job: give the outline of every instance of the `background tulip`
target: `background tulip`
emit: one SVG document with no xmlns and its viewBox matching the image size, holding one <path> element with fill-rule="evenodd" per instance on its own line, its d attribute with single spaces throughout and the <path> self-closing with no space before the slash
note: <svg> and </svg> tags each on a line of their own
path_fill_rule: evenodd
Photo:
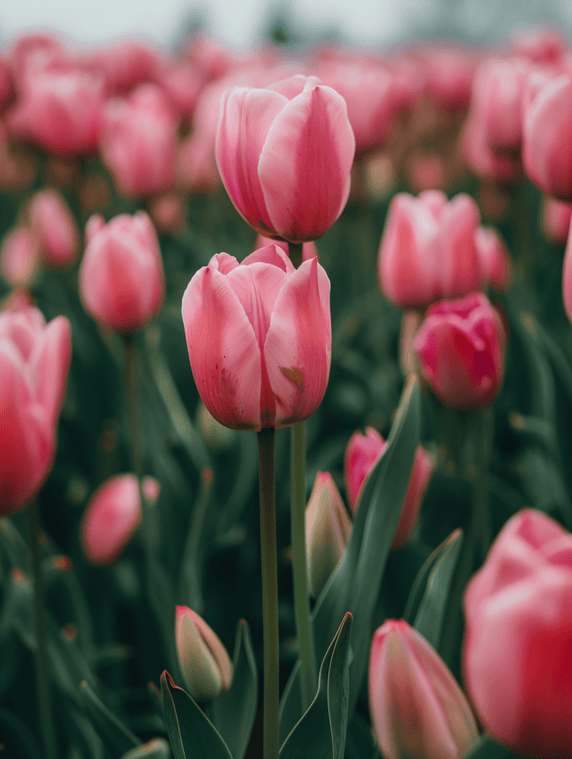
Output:
<svg viewBox="0 0 572 759">
<path fill-rule="evenodd" d="M 28 227 L 18 226 L 5 236 L 0 249 L 0 269 L 6 282 L 15 287 L 30 285 L 34 280 L 38 271 L 39 261 L 38 245 L 37 238 Z"/>
<path fill-rule="evenodd" d="M 284 252 L 274 244 L 255 251 L 240 264 L 235 258 L 225 253 L 218 254 L 194 275 L 183 296 L 182 313 L 192 371 L 201 398 L 212 415 L 223 424 L 232 428 L 259 431 L 264 427 L 282 428 L 308 418 L 320 404 L 327 385 L 330 364 L 331 330 L 329 303 L 330 282 L 316 258 L 304 262 L 296 271 Z"/>
<path fill-rule="evenodd" d="M 434 393 L 444 404 L 460 410 L 482 409 L 492 402 L 502 383 L 504 367 L 504 330 L 498 313 L 482 293 L 474 293 L 458 301 L 440 301 L 430 307 L 414 341 L 414 348 L 419 358 L 421 371 Z"/>
<path fill-rule="evenodd" d="M 388 443 L 373 427 L 367 427 L 364 435 L 358 430 L 352 435 L 346 448 L 344 460 L 344 479 L 351 510 L 355 512 L 370 473 L 379 460 Z M 407 542 L 416 524 L 421 504 L 434 468 L 434 460 L 420 445 L 416 452 L 408 488 L 405 496 L 401 513 L 391 546 L 393 551 Z"/>
<path fill-rule="evenodd" d="M 22 311 L 0 312 L 0 514 L 7 515 L 22 509 L 36 494 L 48 475 L 53 459 L 56 443 L 57 425 L 66 390 L 67 377 L 71 356 L 71 329 L 69 321 L 64 317 L 58 317 L 47 324 L 41 312 L 35 308 L 27 308 Z"/>
<path fill-rule="evenodd" d="M 281 238 L 298 243 L 319 238 L 328 230 L 341 213 L 347 201 L 350 187 L 350 172 L 355 150 L 355 139 L 348 119 L 345 101 L 336 91 L 322 85 L 317 78 L 297 76 L 272 85 L 268 89 L 234 88 L 227 92 L 222 104 L 216 144 L 216 159 L 223 183 L 232 201 L 242 217 L 262 235 Z"/>
<path fill-rule="evenodd" d="M 318 472 L 314 484 L 306 509 L 305 517 L 306 527 L 307 567 L 309 591 L 316 599 L 345 552 L 351 532 L 351 521 L 339 492 L 330 474 L 326 472 Z"/>
<path fill-rule="evenodd" d="M 79 255 L 79 233 L 71 211 L 60 193 L 52 189 L 44 189 L 35 194 L 29 203 L 27 211 L 31 227 L 37 237 L 40 255 L 43 262 L 47 267 L 59 268 L 71 265 Z"/>
<path fill-rule="evenodd" d="M 572 217 L 572 203 L 564 202 L 548 197 L 544 197 L 542 209 L 542 229 L 547 239 L 554 244 L 559 245 L 564 245 L 568 238 L 569 230 Z"/>
<path fill-rule="evenodd" d="M 162 261 L 156 232 L 147 214 L 138 211 L 134 216 L 118 215 L 106 224 L 101 216 L 92 216 L 86 227 L 86 249 L 79 273 L 80 294 L 86 310 L 105 328 L 123 334 L 130 334 L 140 329 L 153 319 L 162 306 L 164 295 L 164 277 Z"/>
<path fill-rule="evenodd" d="M 233 672 L 232 664 L 226 650 L 216 634 L 198 614 L 186 606 L 176 606 L 176 644 L 179 659 L 189 692 L 193 698 L 202 701 L 209 701 L 227 691 L 231 684 Z"/>
<path fill-rule="evenodd" d="M 459 759 L 478 741 L 478 733 L 474 717 L 464 696 L 448 668 L 429 643 L 403 620 L 387 620 L 376 632 L 373 638 L 370 657 L 369 680 L 370 713 L 379 745 L 386 759 Z"/>
<path fill-rule="evenodd" d="M 570 729 L 570 712 L 572 701 L 572 619 L 570 613 L 572 602 L 572 536 L 542 512 L 527 509 L 519 512 L 507 522 L 497 537 L 482 568 L 470 582 L 465 595 L 466 632 L 463 650 L 464 675 L 473 704 L 485 728 L 500 742 L 518 752 L 537 757 L 572 756 L 572 733 Z"/>
</svg>

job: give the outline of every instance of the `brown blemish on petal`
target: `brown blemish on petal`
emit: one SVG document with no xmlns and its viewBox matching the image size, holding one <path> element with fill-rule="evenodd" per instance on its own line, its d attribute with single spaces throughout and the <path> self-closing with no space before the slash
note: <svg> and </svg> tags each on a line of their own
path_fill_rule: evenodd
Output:
<svg viewBox="0 0 572 759">
<path fill-rule="evenodd" d="M 299 369 L 290 367 L 279 367 L 282 374 L 298 388 L 303 390 L 304 386 L 303 377 Z"/>
</svg>

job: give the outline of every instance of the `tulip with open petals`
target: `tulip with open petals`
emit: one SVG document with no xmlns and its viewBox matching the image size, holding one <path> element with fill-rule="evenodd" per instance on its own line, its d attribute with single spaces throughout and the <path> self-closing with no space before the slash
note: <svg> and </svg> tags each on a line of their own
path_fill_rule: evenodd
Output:
<svg viewBox="0 0 572 759">
<path fill-rule="evenodd" d="M 297 243 L 316 239 L 324 235 L 341 213 L 347 201 L 350 187 L 350 173 L 355 151 L 355 138 L 348 118 L 346 104 L 339 94 L 315 77 L 295 76 L 264 89 L 236 87 L 227 92 L 222 103 L 216 143 L 216 160 L 225 188 L 241 216 L 260 234 Z"/>
<path fill-rule="evenodd" d="M 183 297 L 182 314 L 192 371 L 201 399 L 215 419 L 233 429 L 259 431 L 264 427 L 279 429 L 306 419 L 314 413 L 323 398 L 329 377 L 331 346 L 331 322 L 329 305 L 330 281 L 315 257 L 305 262 L 296 270 L 283 250 L 275 245 L 269 245 L 254 252 L 241 263 L 226 253 L 216 255 L 192 277 Z"/>
<path fill-rule="evenodd" d="M 493 544 L 484 565 L 470 581 L 464 599 L 466 631 L 463 647 L 464 677 L 477 714 L 486 729 L 498 741 L 516 752 L 536 757 L 572 757 L 571 708 L 572 704 L 572 535 L 540 511 L 526 509 L 519 512 L 506 523 Z"/>
<path fill-rule="evenodd" d="M 19 511 L 35 496 L 49 473 L 55 451 L 58 421 L 65 394 L 71 354 L 71 325 L 64 316 L 57 317 L 48 324 L 37 308 L 26 308 L 20 311 L 0 312 L 0 515 L 4 516 Z"/>
<path fill-rule="evenodd" d="M 369 678 L 370 713 L 379 745 L 386 759 L 461 759 L 478 740 L 477 726 L 469 705 L 453 676 L 437 653 L 427 641 L 404 621 L 389 619 L 377 630 L 373 638 L 370 657 Z"/>
</svg>

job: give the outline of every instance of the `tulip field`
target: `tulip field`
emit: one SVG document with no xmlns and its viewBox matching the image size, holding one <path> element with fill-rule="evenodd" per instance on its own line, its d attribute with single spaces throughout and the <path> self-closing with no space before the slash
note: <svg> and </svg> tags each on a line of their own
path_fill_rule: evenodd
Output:
<svg viewBox="0 0 572 759">
<path fill-rule="evenodd" d="M 0 759 L 491 759 L 572 757 L 572 239 L 572 45 L 558 28 L 522 29 L 495 49 L 448 40 L 406 41 L 393 50 L 358 49 L 329 42 L 299 50 L 261 41 L 241 54 L 198 32 L 168 51 L 135 40 L 87 50 L 45 34 L 24 35 L 0 51 Z"/>
</svg>

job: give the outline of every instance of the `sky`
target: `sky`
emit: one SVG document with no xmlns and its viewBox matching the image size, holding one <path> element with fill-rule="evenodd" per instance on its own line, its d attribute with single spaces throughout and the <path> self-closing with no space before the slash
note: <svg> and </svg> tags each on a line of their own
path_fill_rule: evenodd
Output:
<svg viewBox="0 0 572 759">
<path fill-rule="evenodd" d="M 254 39 L 267 30 L 270 20 L 276 17 L 276 1 L 264 0 L 0 0 L 0 42 L 6 44 L 27 30 L 53 30 L 83 45 L 94 46 L 102 42 L 128 37 L 144 38 L 164 45 L 176 42 L 185 24 L 197 18 L 200 13 L 216 36 L 230 46 L 245 48 Z M 530 22 L 545 17 L 558 19 L 569 32 L 572 25 L 572 3 L 567 0 L 490 0 L 280 0 L 293 29 L 304 29 L 309 37 L 318 38 L 325 36 L 335 26 L 342 30 L 347 42 L 357 44 L 391 43 L 405 37 L 416 36 L 433 27 L 427 21 L 441 18 L 441 26 L 446 29 L 457 26 L 461 31 L 468 29 L 469 36 L 486 39 L 491 33 L 504 33 L 504 28 L 515 21 Z M 507 6 L 512 14 L 507 21 Z"/>
</svg>

